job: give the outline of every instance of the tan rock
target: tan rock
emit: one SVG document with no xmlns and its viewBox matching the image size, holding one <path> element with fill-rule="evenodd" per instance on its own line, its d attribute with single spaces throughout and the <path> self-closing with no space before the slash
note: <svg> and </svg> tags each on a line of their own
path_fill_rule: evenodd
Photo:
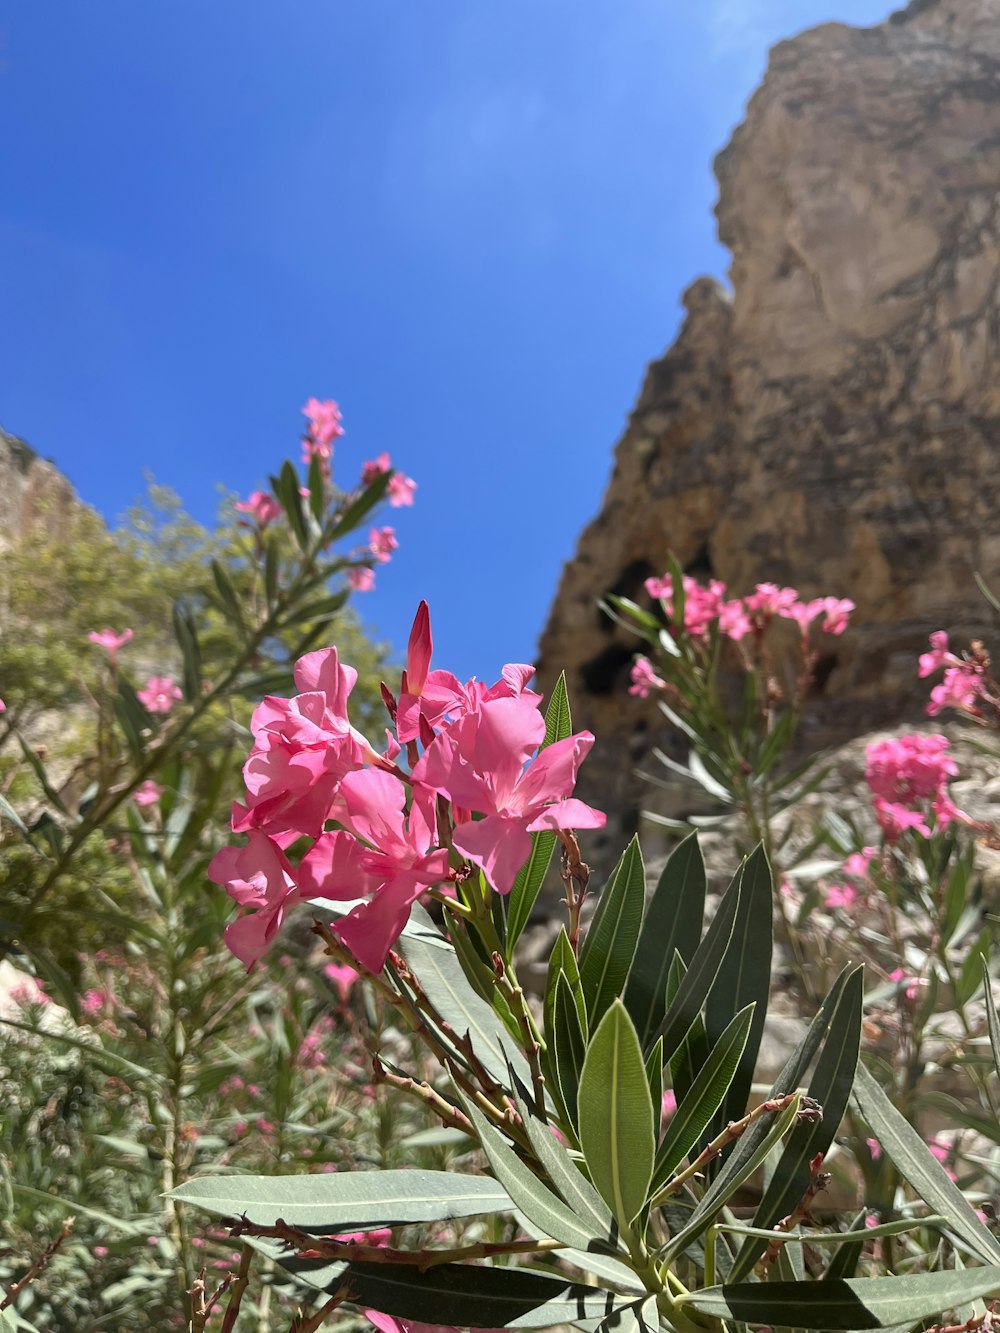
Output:
<svg viewBox="0 0 1000 1333">
<path fill-rule="evenodd" d="M 915 675 L 915 656 L 935 627 L 989 639 L 996 621 L 974 587 L 974 571 L 1000 585 L 1000 0 L 917 0 L 871 30 L 829 23 L 776 46 L 746 116 L 717 160 L 719 236 L 732 252 L 731 293 L 701 278 L 685 294 L 686 319 L 674 346 L 652 366 L 618 449 L 604 502 L 566 567 L 541 643 L 541 683 L 548 689 L 560 668 L 567 668 L 576 724 L 594 729 L 599 742 L 579 793 L 613 812 L 606 846 L 613 853 L 653 794 L 633 776 L 654 744 L 675 744 L 650 706 L 627 697 L 628 668 L 637 644 L 596 610 L 608 591 L 645 600 L 643 580 L 662 571 L 670 548 L 691 573 L 723 578 L 737 594 L 764 580 L 793 583 L 807 596 L 832 593 L 857 602 L 856 629 L 824 646 L 829 674 L 806 727 L 812 740 L 828 744 L 919 712 L 927 693 Z"/>
</svg>

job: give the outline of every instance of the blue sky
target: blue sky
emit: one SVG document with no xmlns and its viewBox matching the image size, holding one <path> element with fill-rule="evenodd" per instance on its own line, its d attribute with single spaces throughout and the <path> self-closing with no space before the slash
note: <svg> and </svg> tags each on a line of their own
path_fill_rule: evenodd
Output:
<svg viewBox="0 0 1000 1333">
<path fill-rule="evenodd" d="M 344 479 L 382 449 L 419 484 L 415 509 L 393 511 L 401 549 L 358 608 L 375 633 L 402 649 L 417 600 L 430 600 L 439 666 L 492 679 L 504 660 L 532 660 L 562 564 L 599 504 L 617 440 L 649 360 L 661 355 L 677 330 L 680 292 L 700 273 L 725 274 L 726 255 L 714 238 L 712 162 L 760 77 L 770 43 L 823 20 L 876 23 L 892 8 L 888 0 L 324 0 L 0 1 L 0 423 L 58 462 L 85 498 L 113 520 L 142 491 L 144 470 L 177 490 L 200 519 L 213 516 L 217 483 L 246 494 L 298 448 L 299 408 L 310 394 L 339 400 L 347 429 L 335 461 Z"/>
</svg>

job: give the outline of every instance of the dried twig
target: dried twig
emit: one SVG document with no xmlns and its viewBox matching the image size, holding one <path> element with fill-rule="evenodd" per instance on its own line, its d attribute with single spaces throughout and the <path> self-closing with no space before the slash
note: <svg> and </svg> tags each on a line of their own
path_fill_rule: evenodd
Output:
<svg viewBox="0 0 1000 1333">
<path fill-rule="evenodd" d="M 0 1310 L 12 1306 L 20 1293 L 45 1270 L 59 1249 L 73 1231 L 76 1218 L 70 1217 L 64 1222 L 59 1234 L 33 1262 L 24 1276 L 18 1281 L 10 1285 L 5 1296 L 0 1302 Z"/>
</svg>

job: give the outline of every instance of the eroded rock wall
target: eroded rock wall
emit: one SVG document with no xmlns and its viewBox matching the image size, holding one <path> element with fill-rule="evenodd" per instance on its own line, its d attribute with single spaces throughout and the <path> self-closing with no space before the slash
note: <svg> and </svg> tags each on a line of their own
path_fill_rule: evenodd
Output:
<svg viewBox="0 0 1000 1333">
<path fill-rule="evenodd" d="M 608 590 L 647 602 L 641 585 L 672 549 L 691 573 L 722 578 L 737 595 L 763 580 L 792 583 L 807 596 L 831 593 L 857 602 L 856 629 L 824 646 L 824 687 L 806 722 L 812 742 L 827 745 L 919 712 L 926 693 L 914 677 L 914 659 L 932 628 L 995 638 L 995 620 L 974 587 L 973 571 L 1000 585 L 1000 0 L 918 0 L 871 30 L 829 23 L 778 45 L 744 120 L 716 161 L 719 235 L 732 252 L 731 293 L 702 278 L 685 293 L 686 318 L 674 346 L 651 367 L 621 442 L 601 511 L 585 530 L 565 571 L 541 643 L 541 681 L 547 689 L 561 666 L 568 669 L 576 724 L 594 729 L 599 745 L 579 793 L 612 811 L 611 844 L 634 826 L 638 808 L 657 801 L 633 776 L 654 741 L 663 742 L 649 704 L 631 700 L 626 692 L 634 643 L 595 609 Z"/>
</svg>

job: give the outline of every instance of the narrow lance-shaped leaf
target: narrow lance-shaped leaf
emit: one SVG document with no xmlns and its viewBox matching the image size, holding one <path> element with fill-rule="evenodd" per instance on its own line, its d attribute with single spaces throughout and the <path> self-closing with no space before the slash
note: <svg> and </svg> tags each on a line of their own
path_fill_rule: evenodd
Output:
<svg viewBox="0 0 1000 1333">
<path fill-rule="evenodd" d="M 565 926 L 563 925 L 550 954 L 543 1008 L 544 1031 L 547 1039 L 554 1027 L 554 1009 L 556 985 L 560 973 L 564 976 L 577 1003 L 581 1024 L 585 1034 L 587 1030 L 587 1017 L 577 960 L 573 952 Z"/>
<path fill-rule="evenodd" d="M 772 1227 L 798 1204 L 811 1180 L 810 1162 L 818 1155 L 826 1154 L 840 1126 L 847 1108 L 858 1062 L 863 1011 L 863 968 L 858 968 L 848 979 L 832 1017 L 828 1034 L 809 1085 L 809 1095 L 822 1109 L 822 1118 L 804 1118 L 793 1131 L 753 1218 L 753 1226 L 761 1228 Z M 738 1281 L 750 1272 L 768 1243 L 755 1238 L 747 1238 L 738 1254 L 730 1276 L 730 1281 Z"/>
<path fill-rule="evenodd" d="M 580 974 L 590 1025 L 595 1027 L 614 1000 L 621 994 L 633 959 L 640 930 L 645 899 L 645 879 L 643 862 L 637 838 L 633 838 L 603 891 L 580 953 Z"/>
<path fill-rule="evenodd" d="M 835 1279 L 803 1282 L 737 1283 L 707 1289 L 681 1298 L 677 1303 L 681 1309 L 691 1309 L 719 1320 L 784 1327 L 825 1330 L 829 1333 L 863 1329 L 904 1327 L 930 1319 L 939 1320 L 946 1312 L 971 1300 L 994 1295 L 1000 1290 L 1000 1266 L 994 1265 L 962 1271 L 944 1271 L 866 1279 Z"/>
<path fill-rule="evenodd" d="M 183 668 L 182 677 L 185 698 L 190 702 L 200 698 L 202 686 L 201 665 L 201 656 L 196 625 L 189 607 L 183 602 L 179 600 L 174 603 L 173 614 L 174 633 L 181 651 Z"/>
<path fill-rule="evenodd" d="M 691 833 L 673 850 L 664 867 L 645 914 L 624 994 L 624 1002 L 634 1023 L 644 1050 L 648 1048 L 651 1035 L 658 1029 L 664 1017 L 667 975 L 675 950 L 687 963 L 698 946 L 703 922 L 706 879 L 704 862 L 696 833 Z"/>
<path fill-rule="evenodd" d="M 590 1218 L 582 1219 L 532 1172 L 469 1099 L 462 1097 L 463 1105 L 473 1124 L 492 1171 L 538 1239 L 552 1239 L 583 1250 L 605 1247 L 616 1248 L 605 1228 L 596 1228 Z"/>
<path fill-rule="evenodd" d="M 749 1005 L 735 1016 L 712 1050 L 709 1057 L 671 1118 L 656 1156 L 653 1183 L 654 1190 L 664 1185 L 679 1164 L 701 1137 L 724 1098 L 745 1046 L 754 1016 L 754 1005 Z"/>
<path fill-rule="evenodd" d="M 301 1229 L 318 1234 L 333 1234 L 354 1229 L 454 1219 L 510 1210 L 514 1205 L 504 1188 L 488 1177 L 419 1170 L 389 1170 L 298 1176 L 214 1176 L 192 1179 L 171 1192 L 169 1196 L 216 1215 L 237 1216 L 245 1213 L 251 1222 L 264 1226 L 272 1225 L 280 1218 Z"/>
<path fill-rule="evenodd" d="M 943 1166 L 933 1157 L 922 1138 L 894 1106 L 868 1070 L 860 1063 L 857 1070 L 854 1094 L 858 1108 L 882 1147 L 901 1175 L 933 1210 L 949 1217 L 952 1229 L 976 1255 L 986 1263 L 994 1263 L 1000 1260 L 1000 1244 L 979 1220 L 975 1212 L 955 1183 L 949 1178 Z"/>
<path fill-rule="evenodd" d="M 578 1124 L 578 1095 L 586 1051 L 586 1040 L 576 1003 L 565 974 L 560 972 L 557 978 L 553 1011 L 553 1022 L 549 1044 L 544 1056 L 547 1071 L 554 1081 L 564 1108 L 572 1124 Z"/>
<path fill-rule="evenodd" d="M 988 1029 L 995 1070 L 1000 1078 L 1000 1018 L 993 1000 L 992 991 L 992 979 L 986 957 L 981 955 L 981 960 Z"/>
<path fill-rule="evenodd" d="M 705 1005 L 706 1040 L 712 1047 L 736 1015 L 750 1005 L 755 1007 L 746 1042 L 729 1088 L 717 1112 L 706 1131 L 709 1138 L 715 1137 L 730 1120 L 737 1119 L 744 1114 L 754 1075 L 768 1007 L 771 970 L 773 922 L 773 877 L 763 847 L 759 845 L 744 863 L 739 908 L 728 950 Z"/>
<path fill-rule="evenodd" d="M 617 999 L 609 1008 L 589 1044 L 580 1083 L 579 1098 L 580 1139 L 590 1177 L 623 1227 L 628 1226 L 645 1204 L 653 1167 L 655 1144 L 653 1111 L 642 1053 L 635 1030 L 623 1005 Z"/>
<path fill-rule="evenodd" d="M 439 1264 L 422 1271 L 415 1265 L 357 1263 L 349 1265 L 288 1255 L 278 1243 L 253 1239 L 251 1245 L 277 1262 L 300 1283 L 331 1294 L 347 1281 L 354 1304 L 404 1319 L 456 1327 L 539 1328 L 605 1318 L 635 1302 L 634 1296 L 622 1296 L 561 1277 L 519 1268 L 464 1264 Z"/>
</svg>

